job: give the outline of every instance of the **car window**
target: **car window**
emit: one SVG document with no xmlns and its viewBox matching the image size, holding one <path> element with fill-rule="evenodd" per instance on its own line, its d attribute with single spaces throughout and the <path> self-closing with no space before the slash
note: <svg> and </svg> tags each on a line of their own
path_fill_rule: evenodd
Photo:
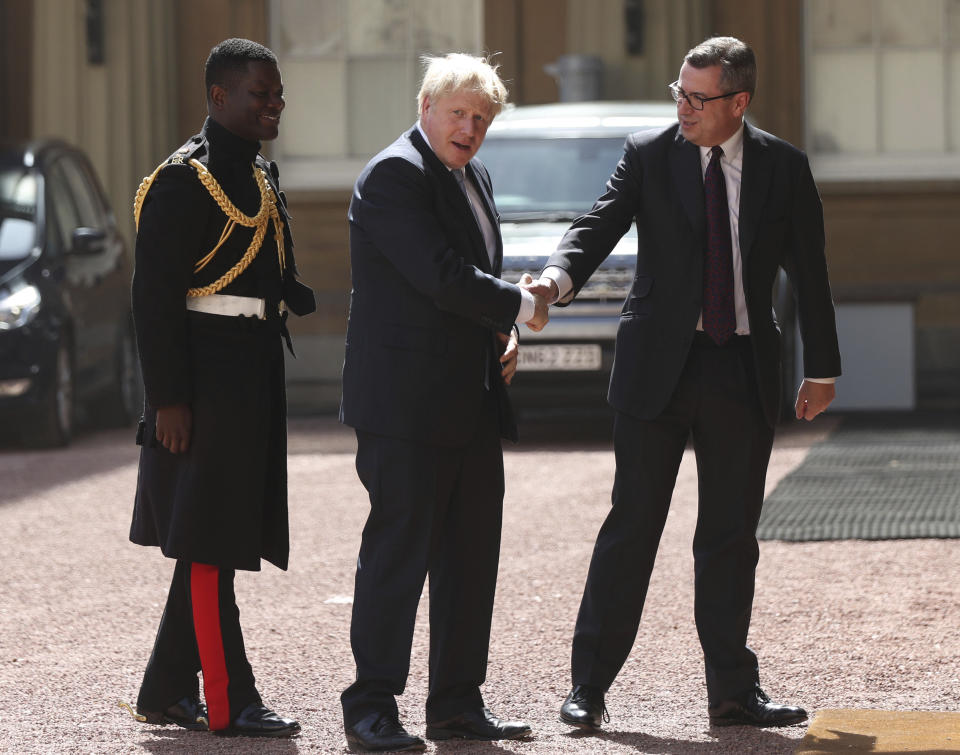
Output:
<svg viewBox="0 0 960 755">
<path fill-rule="evenodd" d="M 104 208 L 100 200 L 99 193 L 91 181 L 87 173 L 77 161 L 69 157 L 65 157 L 59 163 L 63 169 L 63 174 L 69 186 L 77 206 L 81 227 L 102 228 L 106 226 Z"/>
<path fill-rule="evenodd" d="M 33 172 L 18 168 L 0 170 L 0 260 L 16 260 L 24 258 L 29 254 L 35 244 L 37 204 L 37 178 Z"/>
<path fill-rule="evenodd" d="M 625 136 L 611 137 L 549 138 L 487 138 L 478 155 L 491 174 L 495 199 L 502 216 L 508 218 L 512 214 L 542 213 L 546 215 L 557 214 L 575 216 L 586 212 L 603 192 L 606 183 L 622 156 Z"/>
<path fill-rule="evenodd" d="M 47 206 L 47 214 L 52 220 L 48 225 L 49 243 L 56 249 L 69 249 L 71 244 L 70 240 L 74 229 L 82 226 L 79 213 L 63 168 L 62 159 L 50 166 L 45 174 Z"/>
</svg>

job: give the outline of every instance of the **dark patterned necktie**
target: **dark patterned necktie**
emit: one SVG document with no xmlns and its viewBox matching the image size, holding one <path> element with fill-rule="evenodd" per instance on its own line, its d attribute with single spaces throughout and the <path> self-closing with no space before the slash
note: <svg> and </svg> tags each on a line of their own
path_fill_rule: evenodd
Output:
<svg viewBox="0 0 960 755">
<path fill-rule="evenodd" d="M 729 208 L 724 177 L 720 162 L 723 151 L 721 147 L 714 145 L 704 181 L 708 237 L 704 269 L 704 281 L 702 319 L 703 329 L 718 346 L 726 343 L 736 330 L 731 232 L 729 222 Z"/>
</svg>

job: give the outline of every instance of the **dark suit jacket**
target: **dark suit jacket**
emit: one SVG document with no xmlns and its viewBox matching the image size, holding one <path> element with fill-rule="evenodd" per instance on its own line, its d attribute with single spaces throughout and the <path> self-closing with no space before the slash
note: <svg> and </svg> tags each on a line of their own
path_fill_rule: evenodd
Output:
<svg viewBox="0 0 960 755">
<path fill-rule="evenodd" d="M 639 132 L 628 136 L 623 157 L 593 208 L 574 222 L 549 262 L 568 271 L 578 292 L 635 218 L 638 231 L 638 254 L 635 278 L 621 314 L 608 399 L 614 408 L 642 419 L 655 418 L 668 403 L 687 358 L 701 310 L 703 262 L 706 245 L 706 221 L 699 147 L 682 138 L 678 123 L 664 129 Z M 744 128 L 743 161 L 739 223 L 743 281 L 760 396 L 767 421 L 773 426 L 779 415 L 780 332 L 772 306 L 772 290 L 778 268 L 784 267 L 794 289 L 804 350 L 804 375 L 809 378 L 840 376 L 840 357 L 825 258 L 822 206 L 805 154 L 786 142 L 747 124 Z"/>
<path fill-rule="evenodd" d="M 502 246 L 489 175 L 476 158 L 466 168 L 478 187 L 497 235 L 497 251 L 493 267 L 469 203 L 450 171 L 441 163 L 414 126 L 369 162 L 357 180 L 349 209 L 352 288 L 343 377 L 340 421 L 367 432 L 446 446 L 462 445 L 474 434 L 484 397 L 484 374 L 488 372 L 501 416 L 501 435 L 515 440 L 516 428 L 497 360 L 494 331 L 509 333 L 519 310 L 521 297 L 517 286 L 500 280 Z"/>
</svg>

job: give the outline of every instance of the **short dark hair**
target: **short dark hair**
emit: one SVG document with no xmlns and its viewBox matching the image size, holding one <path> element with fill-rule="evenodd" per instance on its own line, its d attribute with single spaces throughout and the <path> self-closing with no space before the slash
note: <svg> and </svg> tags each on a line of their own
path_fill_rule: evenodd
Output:
<svg viewBox="0 0 960 755">
<path fill-rule="evenodd" d="M 749 93 L 752 101 L 757 85 L 757 66 L 754 52 L 747 44 L 733 37 L 714 37 L 704 41 L 690 50 L 684 58 L 685 62 L 698 69 L 719 65 L 722 70 L 720 81 L 721 87 L 729 91 L 745 91 Z"/>
<path fill-rule="evenodd" d="M 276 55 L 266 46 L 248 39 L 238 38 L 230 38 L 219 43 L 212 48 L 205 64 L 205 85 L 208 98 L 211 86 L 215 84 L 225 88 L 229 85 L 229 79 L 246 72 L 247 65 L 251 62 L 258 61 L 266 62 L 274 65 L 278 64 Z"/>
</svg>

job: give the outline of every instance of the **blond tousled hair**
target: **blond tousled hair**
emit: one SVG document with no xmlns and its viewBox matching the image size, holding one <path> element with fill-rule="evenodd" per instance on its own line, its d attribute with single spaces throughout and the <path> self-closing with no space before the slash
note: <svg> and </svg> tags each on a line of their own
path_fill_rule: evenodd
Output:
<svg viewBox="0 0 960 755">
<path fill-rule="evenodd" d="M 492 65 L 487 57 L 477 57 L 462 53 L 451 53 L 441 56 L 423 56 L 424 76 L 417 98 L 418 112 L 422 115 L 424 99 L 428 97 L 433 101 L 456 92 L 464 90 L 478 94 L 489 102 L 492 118 L 500 113 L 507 101 L 508 93 L 506 87 L 497 72 L 498 66 Z"/>
</svg>

